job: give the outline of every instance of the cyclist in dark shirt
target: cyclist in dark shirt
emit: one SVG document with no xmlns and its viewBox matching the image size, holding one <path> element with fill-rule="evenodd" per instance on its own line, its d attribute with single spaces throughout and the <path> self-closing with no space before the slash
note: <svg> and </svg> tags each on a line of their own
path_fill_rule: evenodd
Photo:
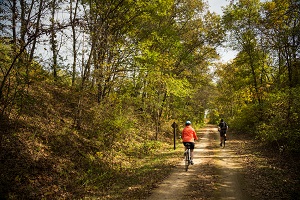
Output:
<svg viewBox="0 0 300 200">
<path fill-rule="evenodd" d="M 220 146 L 222 146 L 222 140 L 223 138 L 225 142 L 226 140 L 226 134 L 228 129 L 228 125 L 226 123 L 222 118 L 218 126 L 218 130 L 220 133 Z"/>
</svg>

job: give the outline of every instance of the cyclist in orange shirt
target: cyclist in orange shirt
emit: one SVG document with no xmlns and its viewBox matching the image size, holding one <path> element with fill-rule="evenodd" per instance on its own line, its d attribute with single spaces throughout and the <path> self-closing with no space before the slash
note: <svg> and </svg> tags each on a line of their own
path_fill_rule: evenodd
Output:
<svg viewBox="0 0 300 200">
<path fill-rule="evenodd" d="M 185 150 L 187 149 L 186 146 L 187 143 L 190 143 L 191 155 L 191 162 L 192 166 L 194 164 L 193 161 L 193 154 L 195 153 L 193 153 L 195 145 L 195 140 L 198 140 L 198 138 L 195 131 L 192 127 L 191 125 L 191 121 L 186 121 L 185 126 L 185 128 L 183 129 L 181 137 L 183 141 L 183 145 L 185 146 Z"/>
</svg>

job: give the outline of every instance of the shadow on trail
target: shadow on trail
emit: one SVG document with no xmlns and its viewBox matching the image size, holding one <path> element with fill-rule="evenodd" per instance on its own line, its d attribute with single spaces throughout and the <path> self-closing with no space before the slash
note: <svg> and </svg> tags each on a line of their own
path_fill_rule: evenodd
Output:
<svg viewBox="0 0 300 200">
<path fill-rule="evenodd" d="M 207 200 L 212 199 L 250 199 L 245 192 L 246 188 L 241 188 L 237 190 L 236 185 L 243 186 L 243 178 L 245 175 L 243 172 L 242 168 L 238 167 L 227 169 L 223 172 L 219 165 L 209 163 L 198 164 L 197 167 L 202 170 L 196 170 L 196 178 L 190 180 L 188 187 L 193 188 L 193 192 L 187 193 L 183 199 L 203 199 Z M 229 176 L 234 176 L 234 178 L 228 179 Z M 222 174 L 226 172 L 226 175 Z"/>
<path fill-rule="evenodd" d="M 200 142 L 196 146 L 194 158 L 196 164 L 193 167 L 195 171 L 196 177 L 190 180 L 189 185 L 190 188 L 196 188 L 190 193 L 185 195 L 185 198 L 192 199 L 241 199 L 246 200 L 251 199 L 243 186 L 245 174 L 241 163 L 243 158 L 244 160 L 249 155 L 243 155 L 239 152 L 237 152 L 229 146 L 238 146 L 243 144 L 243 141 L 234 140 L 228 141 L 227 146 L 223 148 L 219 146 L 219 134 L 216 126 L 210 125 L 200 130 L 197 133 L 200 138 Z"/>
<path fill-rule="evenodd" d="M 177 166 L 173 173 L 160 184 L 159 187 L 154 190 L 148 200 L 167 199 L 203 199 L 207 200 L 212 199 L 241 199 L 246 200 L 250 199 L 242 186 L 245 174 L 242 167 L 239 162 L 246 157 L 230 148 L 230 145 L 239 145 L 243 142 L 234 140 L 230 141 L 229 147 L 224 148 L 220 148 L 219 143 L 219 135 L 217 131 L 217 126 L 210 125 L 196 132 L 201 141 L 196 142 L 194 153 L 194 165 L 190 166 L 187 172 L 185 172 L 184 165 L 184 160 Z"/>
<path fill-rule="evenodd" d="M 185 173 L 184 166 L 184 160 L 175 168 L 174 172 L 158 188 L 148 200 L 167 199 L 178 199 L 217 200 L 221 199 L 230 200 L 240 200 L 257 199 L 261 200 L 278 199 L 299 199 L 299 165 L 291 164 L 290 159 L 274 157 L 270 156 L 270 152 L 264 152 L 257 148 L 259 147 L 250 135 L 236 134 L 229 132 L 229 138 L 224 149 L 219 146 L 219 134 L 216 126 L 210 125 L 196 132 L 201 141 L 196 143 L 194 158 L 194 165 L 190 166 L 189 170 Z M 299 162 L 298 157 L 293 157 L 292 162 Z M 285 161 L 285 163 L 280 163 L 280 161 Z"/>
</svg>

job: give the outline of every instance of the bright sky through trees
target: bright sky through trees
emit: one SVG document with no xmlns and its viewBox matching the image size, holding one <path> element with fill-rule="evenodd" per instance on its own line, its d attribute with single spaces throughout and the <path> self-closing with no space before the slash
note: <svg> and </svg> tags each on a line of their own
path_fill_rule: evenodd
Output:
<svg viewBox="0 0 300 200">
<path fill-rule="evenodd" d="M 220 15 L 224 14 L 223 13 L 222 8 L 228 5 L 231 2 L 228 0 L 208 0 L 209 8 L 211 12 L 214 12 Z M 226 62 L 230 61 L 231 60 L 236 56 L 236 52 L 229 49 L 219 48 L 218 47 L 219 54 L 220 52 L 221 60 L 221 61 Z"/>
</svg>

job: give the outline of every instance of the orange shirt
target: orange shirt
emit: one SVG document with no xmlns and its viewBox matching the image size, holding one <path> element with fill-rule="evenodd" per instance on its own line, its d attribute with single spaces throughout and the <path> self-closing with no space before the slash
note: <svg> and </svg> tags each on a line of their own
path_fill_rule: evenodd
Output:
<svg viewBox="0 0 300 200">
<path fill-rule="evenodd" d="M 190 126 L 187 126 L 183 129 L 182 134 L 182 138 L 183 142 L 194 142 L 194 140 L 198 140 L 195 130 Z"/>
</svg>

